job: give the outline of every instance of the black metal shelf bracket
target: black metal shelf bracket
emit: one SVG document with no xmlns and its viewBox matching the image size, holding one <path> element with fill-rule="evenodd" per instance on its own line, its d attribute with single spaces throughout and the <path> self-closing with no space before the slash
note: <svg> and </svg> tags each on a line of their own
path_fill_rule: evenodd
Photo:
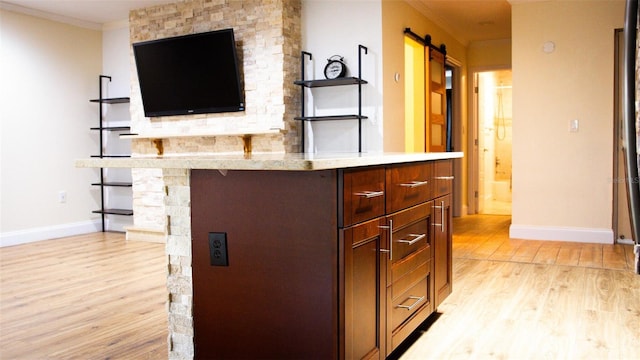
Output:
<svg viewBox="0 0 640 360">
<path fill-rule="evenodd" d="M 362 116 L 362 84 L 360 81 L 358 84 L 358 117 L 359 115 L 358 124 L 358 151 L 362 153 L 362 121 L 363 117 Z M 362 80 L 362 51 L 364 51 L 364 54 L 368 54 L 368 48 L 362 45 L 359 45 L 358 60 L 358 78 Z"/>
<path fill-rule="evenodd" d="M 308 56 L 310 62 L 313 58 L 311 53 L 305 51 L 301 51 L 301 80 L 304 81 L 305 79 L 305 56 Z M 305 152 L 305 131 L 306 123 L 303 121 L 301 124 L 301 152 Z M 305 113 L 305 91 L 303 88 L 301 91 L 301 111 L 303 117 Z"/>
</svg>

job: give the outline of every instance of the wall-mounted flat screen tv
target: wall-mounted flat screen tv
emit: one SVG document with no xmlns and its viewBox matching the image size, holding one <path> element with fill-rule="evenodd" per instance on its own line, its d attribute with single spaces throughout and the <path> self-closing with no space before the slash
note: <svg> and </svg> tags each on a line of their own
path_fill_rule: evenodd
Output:
<svg viewBox="0 0 640 360">
<path fill-rule="evenodd" d="M 244 96 L 238 63 L 233 28 L 208 32 L 135 43 L 133 47 L 145 116 L 147 117 L 245 111 Z"/>
</svg>

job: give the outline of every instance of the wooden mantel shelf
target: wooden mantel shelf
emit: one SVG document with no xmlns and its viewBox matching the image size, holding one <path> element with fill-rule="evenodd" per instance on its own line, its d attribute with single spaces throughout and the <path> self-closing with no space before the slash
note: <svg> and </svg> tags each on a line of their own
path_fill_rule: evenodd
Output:
<svg viewBox="0 0 640 360">
<path fill-rule="evenodd" d="M 266 130 L 253 130 L 230 132 L 201 132 L 179 133 L 163 133 L 159 132 L 157 133 L 135 134 L 124 134 L 120 135 L 120 138 L 127 139 L 165 139 L 174 138 L 197 137 L 233 136 L 245 136 L 266 135 L 277 134 L 281 132 L 281 129 L 270 129 Z"/>
</svg>

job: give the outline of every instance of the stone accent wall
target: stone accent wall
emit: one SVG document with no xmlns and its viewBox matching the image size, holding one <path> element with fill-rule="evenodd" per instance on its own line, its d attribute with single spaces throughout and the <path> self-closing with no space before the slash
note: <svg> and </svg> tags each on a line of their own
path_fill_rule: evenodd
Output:
<svg viewBox="0 0 640 360">
<path fill-rule="evenodd" d="M 300 152 L 299 127 L 300 123 L 293 119 L 299 112 L 298 88 L 293 83 L 299 73 L 301 34 L 301 0 L 187 0 L 179 2 L 130 11 L 130 43 L 226 28 L 234 29 L 244 83 L 246 111 L 237 113 L 148 118 L 144 117 L 134 58 L 131 51 L 131 106 L 132 132 L 149 137 L 132 140 L 132 156 L 156 156 L 160 148 L 164 155 L 174 155 L 224 153 L 242 153 L 245 149 L 241 134 L 252 134 L 252 152 Z M 172 169 L 133 169 L 134 227 L 128 233 L 156 232 L 166 239 L 169 336 L 168 334 L 169 359 L 192 359 L 194 355 L 192 309 L 193 305 L 189 171 Z M 261 133 L 276 128 L 277 132 Z"/>
<path fill-rule="evenodd" d="M 135 10 L 130 13 L 130 35 L 132 43 L 169 37 L 229 28 L 234 30 L 244 87 L 246 110 L 238 113 L 209 114 L 148 118 L 144 117 L 134 58 L 131 54 L 132 79 L 131 104 L 132 132 L 147 135 L 184 135 L 193 134 L 258 133 L 273 129 L 282 130 L 279 135 L 265 135 L 268 139 L 263 151 L 299 152 L 298 128 L 300 124 L 293 119 L 300 106 L 296 88 L 293 82 L 298 73 L 301 36 L 300 23 L 301 4 L 299 0 L 190 0 L 171 4 Z M 205 140 L 197 140 L 192 144 L 187 140 L 165 142 L 164 154 L 191 152 L 195 153 L 229 151 L 242 151 L 237 138 L 226 136 Z M 136 155 L 156 154 L 149 140 L 134 140 L 133 151 Z M 262 136 L 257 135 L 253 141 L 260 144 Z"/>
<path fill-rule="evenodd" d="M 299 132 L 300 122 L 293 119 L 300 111 L 299 88 L 293 84 L 299 73 L 301 34 L 301 0 L 187 0 L 170 4 L 138 9 L 130 12 L 130 43 L 229 28 L 233 28 L 243 78 L 246 108 L 245 112 L 146 118 L 144 115 L 134 58 L 131 50 L 131 102 L 130 107 L 132 132 L 147 138 L 132 139 L 132 156 L 157 156 L 160 147 L 164 155 L 193 155 L 217 153 L 243 152 L 244 145 L 241 134 L 253 134 L 251 142 L 253 152 L 300 152 Z M 161 195 L 162 179 L 157 171 L 140 169 L 133 172 L 133 194 L 134 226 L 128 229 L 128 236 L 132 238 L 143 232 L 147 234 L 154 231 L 163 237 L 166 226 Z"/>
<path fill-rule="evenodd" d="M 170 359 L 192 359 L 194 355 L 193 334 L 193 310 L 192 267 L 191 244 L 191 231 L 189 170 L 163 169 L 163 176 L 165 184 L 167 221 L 168 225 L 166 251 L 168 258 L 168 265 L 167 286 L 169 294 L 168 301 L 168 315 L 169 333 L 167 341 Z"/>
</svg>

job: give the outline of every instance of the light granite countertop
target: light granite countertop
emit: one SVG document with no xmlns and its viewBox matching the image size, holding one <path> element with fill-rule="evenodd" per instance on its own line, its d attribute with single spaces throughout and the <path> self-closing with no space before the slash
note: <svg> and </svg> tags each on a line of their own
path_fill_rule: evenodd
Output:
<svg viewBox="0 0 640 360">
<path fill-rule="evenodd" d="M 438 152 L 436 153 L 324 153 L 320 154 L 306 153 L 265 153 L 241 154 L 189 155 L 169 155 L 154 157 L 108 158 L 93 158 L 76 160 L 75 166 L 86 168 L 154 168 L 177 169 L 204 169 L 227 170 L 270 170 L 293 171 L 323 170 L 413 162 L 458 158 L 463 158 L 463 152 Z"/>
</svg>

